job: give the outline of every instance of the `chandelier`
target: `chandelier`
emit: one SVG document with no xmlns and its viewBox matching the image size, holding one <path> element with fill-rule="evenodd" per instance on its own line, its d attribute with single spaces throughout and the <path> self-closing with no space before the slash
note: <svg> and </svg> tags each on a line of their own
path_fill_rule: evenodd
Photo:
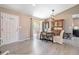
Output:
<svg viewBox="0 0 79 59">
<path fill-rule="evenodd" d="M 51 19 L 54 20 L 54 9 L 52 10 Z"/>
</svg>

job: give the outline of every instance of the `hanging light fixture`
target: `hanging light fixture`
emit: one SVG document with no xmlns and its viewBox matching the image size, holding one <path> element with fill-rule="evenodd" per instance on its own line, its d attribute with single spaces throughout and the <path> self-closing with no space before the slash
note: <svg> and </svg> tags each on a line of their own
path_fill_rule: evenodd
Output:
<svg viewBox="0 0 79 59">
<path fill-rule="evenodd" d="M 54 19 L 54 10 L 53 8 L 52 13 L 50 16 L 49 21 L 49 31 L 51 31 L 53 27 L 52 26 L 52 22 Z"/>
<path fill-rule="evenodd" d="M 51 19 L 54 20 L 54 8 L 52 11 Z"/>
</svg>

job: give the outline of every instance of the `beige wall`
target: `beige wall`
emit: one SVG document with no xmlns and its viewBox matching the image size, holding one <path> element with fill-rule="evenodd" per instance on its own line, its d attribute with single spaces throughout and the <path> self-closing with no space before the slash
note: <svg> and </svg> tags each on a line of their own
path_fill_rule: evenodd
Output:
<svg viewBox="0 0 79 59">
<path fill-rule="evenodd" d="M 77 19 L 73 20 L 73 22 L 74 26 L 78 26 L 79 28 L 79 19 Z"/>
<path fill-rule="evenodd" d="M 28 16 L 19 12 L 17 12 L 13 10 L 8 9 L 0 7 L 0 11 L 3 12 L 5 12 L 11 14 L 16 15 L 20 17 L 19 24 L 20 28 L 19 29 L 20 33 L 19 31 L 20 35 L 19 36 L 20 40 L 22 40 L 27 39 L 25 40 L 29 39 L 30 39 L 30 37 L 31 33 L 30 35 L 31 30 L 31 26 L 30 28 L 31 24 L 31 16 Z"/>
<path fill-rule="evenodd" d="M 72 27 L 71 27 L 73 22 L 72 15 L 75 14 L 79 14 L 79 5 L 77 5 L 73 7 L 59 14 L 54 17 L 57 19 L 64 19 L 64 28 L 65 32 L 72 32 Z"/>
<path fill-rule="evenodd" d="M 21 35 L 20 33 L 20 39 L 30 39 L 30 28 L 31 24 L 30 26 L 31 21 L 30 18 L 32 18 L 25 15 L 20 15 L 20 31 Z"/>
</svg>

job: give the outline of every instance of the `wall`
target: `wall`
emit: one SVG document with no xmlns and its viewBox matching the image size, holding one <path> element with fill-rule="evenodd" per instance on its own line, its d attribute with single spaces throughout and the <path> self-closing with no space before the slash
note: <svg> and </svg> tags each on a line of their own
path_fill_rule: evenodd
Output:
<svg viewBox="0 0 79 59">
<path fill-rule="evenodd" d="M 20 15 L 21 18 L 20 23 L 20 34 L 21 32 L 20 37 L 21 41 L 22 39 L 27 40 L 25 39 L 30 39 L 30 28 L 31 24 L 30 26 L 31 21 L 30 18 L 32 18 L 25 15 Z"/>
<path fill-rule="evenodd" d="M 79 14 L 79 5 L 77 5 L 73 7 L 59 14 L 54 17 L 57 19 L 64 19 L 64 28 L 65 32 L 67 32 L 71 33 L 72 31 L 72 25 L 73 21 L 72 16 L 74 14 Z"/>
<path fill-rule="evenodd" d="M 77 19 L 73 20 L 73 22 L 74 26 L 78 26 L 79 28 L 79 19 Z"/>
</svg>

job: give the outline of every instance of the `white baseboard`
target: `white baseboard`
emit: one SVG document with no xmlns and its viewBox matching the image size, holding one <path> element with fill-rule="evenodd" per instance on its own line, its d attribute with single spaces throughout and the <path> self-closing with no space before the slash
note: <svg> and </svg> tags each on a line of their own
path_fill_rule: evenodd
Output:
<svg viewBox="0 0 79 59">
<path fill-rule="evenodd" d="M 28 39 L 19 40 L 15 41 L 5 44 L 0 45 L 0 47 L 4 45 L 6 45 L 14 43 L 23 41 L 28 40 L 30 40 L 30 38 L 26 38 Z"/>
</svg>

